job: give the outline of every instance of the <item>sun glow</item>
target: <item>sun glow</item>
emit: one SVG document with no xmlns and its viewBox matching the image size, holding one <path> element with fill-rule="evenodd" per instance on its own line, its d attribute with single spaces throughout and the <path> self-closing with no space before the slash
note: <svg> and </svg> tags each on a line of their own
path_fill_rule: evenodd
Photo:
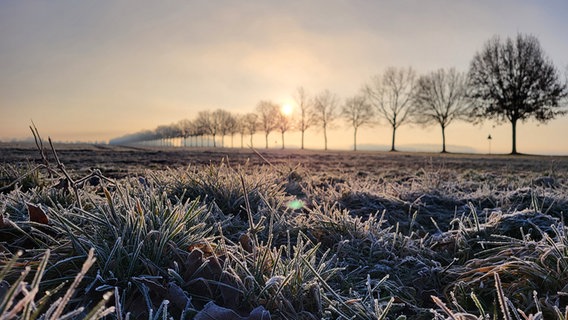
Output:
<svg viewBox="0 0 568 320">
<path fill-rule="evenodd" d="M 293 112 L 293 106 L 289 104 L 284 104 L 283 106 L 282 104 L 281 110 L 282 114 L 284 114 L 286 116 L 291 116 Z"/>
</svg>

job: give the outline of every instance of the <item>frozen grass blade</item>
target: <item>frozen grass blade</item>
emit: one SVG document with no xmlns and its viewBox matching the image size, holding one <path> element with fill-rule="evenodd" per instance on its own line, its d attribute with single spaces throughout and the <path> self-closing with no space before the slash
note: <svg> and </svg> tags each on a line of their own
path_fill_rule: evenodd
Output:
<svg viewBox="0 0 568 320">
<path fill-rule="evenodd" d="M 498 299 L 501 310 L 502 313 L 505 320 L 512 320 L 508 304 L 507 299 L 504 294 L 503 289 L 500 278 L 497 272 L 494 272 L 495 287 L 496 287 Z"/>
<path fill-rule="evenodd" d="M 449 317 L 450 319 L 455 320 L 459 320 L 455 317 L 457 316 L 447 307 L 445 303 L 442 302 L 439 298 L 435 296 L 431 296 L 431 298 L 437 306 L 441 308 Z"/>
<path fill-rule="evenodd" d="M 20 276 L 12 285 L 5 294 L 0 305 L 0 313 L 8 312 L 14 303 L 18 295 L 24 291 L 25 296 L 26 284 L 24 281 L 31 269 L 28 265 L 28 267 L 24 268 L 23 272 L 21 272 Z"/>
<path fill-rule="evenodd" d="M 36 272 L 33 280 L 31 284 L 32 290 L 36 290 L 36 294 L 38 290 L 39 292 L 39 287 L 41 283 L 41 280 L 43 276 L 49 260 L 50 255 L 50 251 L 48 248 L 44 254 L 35 272 Z M 23 313 L 23 318 L 26 319 L 30 318 L 32 310 L 32 303 L 27 303 Z"/>
<path fill-rule="evenodd" d="M 480 301 L 474 293 L 475 292 L 471 292 L 470 296 L 474 302 L 477 308 L 477 309 L 480 313 L 482 318 L 485 319 L 486 317 L 486 313 L 483 307 L 483 306 Z"/>
<path fill-rule="evenodd" d="M 92 264 L 94 258 L 91 255 L 85 262 L 82 272 L 77 274 L 76 281 L 69 288 L 66 294 L 55 302 L 51 303 L 51 307 L 45 313 L 41 314 L 42 309 L 49 304 L 49 300 L 66 284 L 62 283 L 57 287 L 45 293 L 43 297 L 36 302 L 36 298 L 44 281 L 42 281 L 50 256 L 50 250 L 47 250 L 43 255 L 34 269 L 35 274 L 30 285 L 24 281 L 32 270 L 31 266 L 26 266 L 18 279 L 12 282 L 9 290 L 3 294 L 0 306 L 0 319 L 34 319 L 38 318 L 47 319 L 70 319 L 75 318 L 84 312 L 84 307 L 75 308 L 65 314 L 62 314 L 64 308 L 69 306 L 70 298 L 76 290 L 78 284 L 83 278 L 85 273 Z M 16 254 L 11 261 L 1 270 L 5 274 L 9 273 L 16 264 L 16 260 L 21 256 Z M 108 308 L 104 308 L 105 300 L 98 304 L 103 307 L 101 310 L 109 310 Z M 101 317 L 94 317 L 91 319 L 97 319 Z"/>
<path fill-rule="evenodd" d="M 96 259 L 94 256 L 94 249 L 90 249 L 87 258 L 82 267 L 80 271 L 75 278 L 75 279 L 63 297 L 58 301 L 58 305 L 53 314 L 49 318 L 50 320 L 54 320 L 59 318 L 63 312 L 65 307 L 75 292 L 76 289 L 88 271 L 92 266 L 95 263 Z"/>
</svg>

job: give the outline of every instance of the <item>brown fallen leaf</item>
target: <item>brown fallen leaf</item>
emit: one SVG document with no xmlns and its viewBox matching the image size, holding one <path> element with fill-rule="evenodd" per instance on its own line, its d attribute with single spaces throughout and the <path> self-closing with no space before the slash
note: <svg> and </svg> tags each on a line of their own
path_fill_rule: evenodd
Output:
<svg viewBox="0 0 568 320">
<path fill-rule="evenodd" d="M 248 232 L 242 234 L 239 239 L 239 242 L 243 248 L 243 249 L 249 253 L 251 253 L 253 252 L 254 244 L 251 237 L 250 238 L 250 234 Z"/>
<path fill-rule="evenodd" d="M 39 206 L 34 205 L 30 203 L 27 203 L 27 207 L 30 221 L 38 223 L 47 225 L 49 223 L 49 219 L 47 215 L 41 207 Z"/>
<path fill-rule="evenodd" d="M 208 256 L 213 254 L 214 253 L 214 249 L 212 245 L 207 240 L 203 240 L 205 241 L 197 243 L 191 245 L 188 247 L 188 251 L 191 252 L 196 249 L 198 249 L 206 255 Z"/>
</svg>

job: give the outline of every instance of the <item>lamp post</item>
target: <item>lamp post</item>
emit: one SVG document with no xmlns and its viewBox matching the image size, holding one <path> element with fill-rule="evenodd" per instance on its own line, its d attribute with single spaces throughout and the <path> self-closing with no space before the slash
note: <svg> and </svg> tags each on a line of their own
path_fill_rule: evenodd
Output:
<svg viewBox="0 0 568 320">
<path fill-rule="evenodd" d="M 487 138 L 489 147 L 489 153 L 491 156 L 491 145 L 492 137 L 490 133 Z"/>
</svg>

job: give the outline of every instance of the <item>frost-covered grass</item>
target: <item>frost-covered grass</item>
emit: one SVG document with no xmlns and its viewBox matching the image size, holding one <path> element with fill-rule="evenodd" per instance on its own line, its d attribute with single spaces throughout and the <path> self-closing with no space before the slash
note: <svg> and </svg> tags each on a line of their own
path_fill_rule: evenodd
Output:
<svg viewBox="0 0 568 320">
<path fill-rule="evenodd" d="M 1 165 L 0 174 L 5 187 L 0 195 L 0 266 L 0 318 L 95 318 L 103 316 L 118 319 L 160 318 L 187 319 L 527 319 L 567 319 L 568 283 L 568 229 L 563 225 L 568 208 L 568 177 L 565 171 L 549 169 L 497 173 L 493 170 L 448 168 L 431 164 L 411 171 L 391 166 L 371 173 L 312 170 L 295 164 L 234 165 L 224 162 L 136 174 L 118 180 L 88 179 L 79 185 L 63 185 L 57 176 L 41 167 Z"/>
</svg>

